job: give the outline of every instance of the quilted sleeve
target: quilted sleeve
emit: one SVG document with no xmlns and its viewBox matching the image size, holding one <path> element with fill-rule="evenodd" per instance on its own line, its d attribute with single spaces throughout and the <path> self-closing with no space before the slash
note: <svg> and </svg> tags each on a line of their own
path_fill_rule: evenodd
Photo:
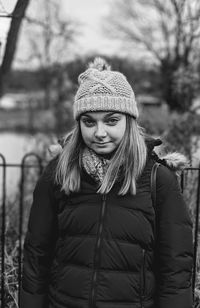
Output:
<svg viewBox="0 0 200 308">
<path fill-rule="evenodd" d="M 56 241 L 58 232 L 57 223 L 57 219 L 55 199 L 53 190 L 53 186 L 48 176 L 48 167 L 37 183 L 33 195 L 33 201 L 28 224 L 28 228 L 25 239 L 24 248 L 23 270 L 21 291 L 20 304 L 21 308 L 33 307 L 42 308 L 46 307 L 47 296 L 46 295 L 48 287 L 49 277 L 49 273 Z"/>
<path fill-rule="evenodd" d="M 158 280 L 157 281 L 157 306 L 160 308 L 192 308 L 192 290 L 191 283 L 193 260 L 193 249 L 192 228 L 192 224 L 187 207 L 185 203 L 176 177 L 174 173 L 164 166 L 160 166 L 158 169 L 157 178 L 157 203 L 156 205 L 158 213 L 157 236 L 157 248 L 156 246 Z"/>
</svg>

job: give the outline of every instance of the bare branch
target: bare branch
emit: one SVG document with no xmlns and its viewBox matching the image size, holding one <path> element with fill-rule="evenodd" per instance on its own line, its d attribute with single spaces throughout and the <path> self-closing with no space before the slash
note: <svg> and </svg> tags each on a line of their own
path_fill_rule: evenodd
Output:
<svg viewBox="0 0 200 308">
<path fill-rule="evenodd" d="M 191 6 L 194 9 L 190 12 L 187 7 L 188 3 L 191 3 L 191 0 L 170 0 L 166 1 L 158 0 L 128 0 L 126 1 L 114 0 L 112 10 L 112 15 L 110 19 L 112 36 L 124 38 L 128 41 L 138 43 L 153 54 L 156 58 L 160 60 L 165 57 L 178 61 L 189 53 L 193 51 L 193 43 L 197 38 L 199 34 L 200 16 L 200 6 L 198 3 L 195 9 Z M 148 14 L 144 13 L 148 10 Z"/>
<path fill-rule="evenodd" d="M 170 0 L 172 5 L 173 5 L 175 11 L 178 16 L 180 13 L 180 9 L 179 5 L 176 0 Z"/>
<path fill-rule="evenodd" d="M 148 35 L 147 33 L 143 33 L 143 35 L 141 30 L 141 32 L 137 34 L 133 32 L 130 28 L 122 25 L 119 25 L 119 26 L 122 32 L 123 30 L 124 37 L 128 38 L 128 40 L 131 40 L 137 42 L 135 43 L 139 43 L 142 45 L 149 51 L 154 54 L 154 55 L 160 62 L 161 58 L 160 55 L 154 47 L 152 43 L 151 36 L 150 32 L 148 30 Z M 143 31 L 145 30 L 144 28 Z"/>
<path fill-rule="evenodd" d="M 184 28 L 184 32 L 183 33 L 182 38 L 184 49 L 184 61 L 187 62 L 191 53 L 194 49 L 194 43 L 200 36 L 200 6 L 198 2 L 198 7 L 192 7 L 191 2 L 188 1 L 187 6 L 187 14 L 183 24 Z"/>
<path fill-rule="evenodd" d="M 114 0 L 112 10 L 109 20 L 112 31 L 109 32 L 116 37 L 123 39 L 124 43 L 135 43 L 135 47 L 142 47 L 144 51 L 148 51 L 160 62 L 161 74 L 164 83 L 164 89 L 163 94 L 168 104 L 171 109 L 184 111 L 191 103 L 193 92 L 191 83 L 187 85 L 180 97 L 175 94 L 172 85 L 175 74 L 181 66 L 184 71 L 190 66 L 193 68 L 193 63 L 190 62 L 193 57 L 200 53 L 200 0 L 169 0 L 165 1 L 161 0 Z M 187 97 L 183 93 L 188 93 Z"/>
<path fill-rule="evenodd" d="M 156 9 L 157 9 L 160 19 L 159 22 L 160 28 L 162 31 L 163 36 L 167 52 L 168 56 L 170 55 L 170 37 L 172 32 L 170 31 L 169 27 L 169 23 L 166 22 L 166 15 L 171 17 L 171 12 L 168 8 L 163 5 L 163 1 L 162 3 L 158 0 L 154 0 L 154 4 Z"/>
<path fill-rule="evenodd" d="M 30 46 L 30 52 L 29 59 L 38 60 L 38 64 L 43 67 L 49 67 L 55 63 L 64 60 L 67 55 L 67 50 L 70 46 L 74 39 L 77 32 L 78 24 L 71 20 L 67 18 L 63 19 L 62 15 L 60 3 L 55 0 L 43 0 L 41 1 L 36 2 L 36 7 L 26 16 L 25 31 L 27 31 L 27 35 Z"/>
<path fill-rule="evenodd" d="M 46 27 L 46 23 L 43 22 L 45 21 L 41 21 L 37 19 L 26 15 L 24 18 L 27 22 L 31 24 L 40 26 L 41 27 Z"/>
</svg>

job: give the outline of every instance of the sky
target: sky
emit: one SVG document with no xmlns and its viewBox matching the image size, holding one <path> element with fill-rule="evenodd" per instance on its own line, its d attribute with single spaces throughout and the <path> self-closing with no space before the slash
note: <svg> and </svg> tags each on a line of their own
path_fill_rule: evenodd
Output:
<svg viewBox="0 0 200 308">
<path fill-rule="evenodd" d="M 102 32 L 101 25 L 103 23 L 103 19 L 109 10 L 109 1 L 107 0 L 62 0 L 63 6 L 65 10 L 66 14 L 69 14 L 82 22 L 84 29 L 82 37 L 79 42 L 83 49 L 87 51 L 96 50 L 101 50 L 107 52 L 113 52 L 116 45 L 116 41 L 113 47 L 113 41 L 105 37 Z"/>
<path fill-rule="evenodd" d="M 118 52 L 122 52 L 122 47 L 120 43 L 113 39 L 106 38 L 102 30 L 102 25 L 104 16 L 108 13 L 109 9 L 109 0 L 57 0 L 61 2 L 63 16 L 69 16 L 72 20 L 76 20 L 81 23 L 81 34 L 77 37 L 76 44 L 73 50 L 74 54 L 78 54 L 82 55 L 94 52 L 101 54 L 107 54 L 109 55 Z M 5 45 L 8 28 L 10 23 L 10 19 L 6 18 L 0 18 L 0 39 L 2 44 L 0 56 L 0 60 L 2 60 L 3 50 Z M 16 0 L 0 0 L 0 11 L 1 13 L 5 11 L 11 13 L 16 3 Z M 33 2 L 31 2 L 28 9 L 28 15 L 33 9 Z M 21 43 L 22 39 L 21 39 L 20 43 L 23 47 L 19 50 L 26 50 L 25 42 Z"/>
</svg>

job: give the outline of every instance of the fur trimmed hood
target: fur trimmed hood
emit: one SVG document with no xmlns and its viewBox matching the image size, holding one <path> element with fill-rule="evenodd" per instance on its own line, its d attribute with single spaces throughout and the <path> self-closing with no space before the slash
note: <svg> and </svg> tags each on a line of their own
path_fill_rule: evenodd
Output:
<svg viewBox="0 0 200 308">
<path fill-rule="evenodd" d="M 189 166 L 189 163 L 187 157 L 182 154 L 178 152 L 169 152 L 163 155 L 158 155 L 154 149 L 156 147 L 162 145 L 162 140 L 158 138 L 157 139 L 150 137 L 146 137 L 146 142 L 148 151 L 148 155 L 154 159 L 154 160 L 163 165 L 167 167 L 178 174 L 180 172 L 185 168 Z M 48 150 L 51 158 L 54 158 L 60 154 L 65 144 L 70 138 L 71 133 L 65 138 L 59 139 L 57 144 L 53 145 L 50 146 Z"/>
<path fill-rule="evenodd" d="M 161 161 L 163 161 L 165 162 L 167 167 L 168 167 L 174 171 L 180 171 L 187 167 L 189 164 L 187 159 L 183 154 L 176 152 L 172 152 L 160 157 Z"/>
<path fill-rule="evenodd" d="M 57 144 L 53 144 L 49 146 L 48 151 L 51 159 L 55 158 L 56 157 L 60 154 L 61 154 L 63 148 L 66 143 L 70 139 L 71 135 L 71 131 L 68 135 L 62 138 L 58 139 L 58 143 Z"/>
<path fill-rule="evenodd" d="M 169 152 L 162 155 L 159 155 L 155 152 L 154 147 L 156 147 L 162 145 L 162 143 L 161 139 L 156 139 L 149 137 L 146 140 L 148 151 L 149 155 L 155 160 L 159 163 L 167 167 L 178 174 L 185 168 L 189 166 L 189 162 L 185 155 L 182 154 L 178 152 Z"/>
</svg>

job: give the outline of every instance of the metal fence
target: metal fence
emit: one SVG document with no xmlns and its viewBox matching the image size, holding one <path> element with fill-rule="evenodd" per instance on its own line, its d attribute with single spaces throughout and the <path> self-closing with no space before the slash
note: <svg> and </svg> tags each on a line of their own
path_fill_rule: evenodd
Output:
<svg viewBox="0 0 200 308">
<path fill-rule="evenodd" d="M 7 302 L 11 302 L 13 299 L 13 305 L 10 303 L 8 307 L 18 307 L 19 300 L 20 290 L 19 286 L 21 282 L 22 244 L 22 238 L 23 232 L 22 228 L 24 216 L 24 191 L 26 180 L 26 175 L 29 169 L 38 169 L 38 176 L 41 175 L 42 171 L 44 167 L 44 163 L 41 157 L 34 153 L 27 153 L 22 159 L 20 164 L 7 163 L 5 157 L 0 153 L 0 165 L 2 172 L 1 186 L 0 190 L 1 202 L 1 217 L 0 215 L 1 223 L 1 274 L 1 307 L 5 308 L 7 304 Z M 17 284 L 13 291 L 13 295 L 9 294 L 9 289 L 8 282 L 6 278 L 6 267 L 5 269 L 6 254 L 5 252 L 7 235 L 6 232 L 6 217 L 8 217 L 8 213 L 6 212 L 6 208 L 8 195 L 6 187 L 7 173 L 7 168 L 18 168 L 20 172 L 19 179 L 19 187 L 18 185 L 19 193 L 17 203 L 19 203 L 14 206 L 18 206 L 18 217 L 15 218 L 18 220 L 17 245 L 17 260 L 15 260 L 17 264 L 17 269 L 13 263 L 13 272 L 10 274 L 14 276 L 13 281 Z M 34 158 L 34 163 L 29 161 L 30 158 Z"/>
<path fill-rule="evenodd" d="M 1 173 L 0 186 L 0 210 L 1 232 L 1 254 L 0 258 L 1 270 L 1 287 L 0 291 L 1 297 L 1 307 L 18 307 L 18 302 L 20 289 L 19 286 L 21 282 L 21 273 L 23 238 L 24 205 L 25 190 L 25 185 L 27 185 L 27 180 L 26 178 L 29 170 L 33 169 L 38 171 L 37 177 L 41 174 L 45 164 L 41 157 L 34 153 L 27 153 L 22 159 L 21 164 L 15 164 L 7 163 L 5 157 L 0 153 L 0 169 Z M 7 270 L 5 264 L 6 257 L 10 257 L 6 255 L 6 240 L 8 237 L 6 219 L 8 217 L 7 208 L 7 204 L 8 196 L 6 187 L 7 169 L 9 168 L 18 168 L 20 172 L 18 192 L 19 192 L 16 207 L 17 205 L 18 216 L 14 219 L 18 221 L 17 240 L 18 243 L 17 248 L 17 260 L 15 260 L 15 265 L 13 265 L 13 269 L 10 269 L 10 275 L 14 277 L 12 282 L 13 286 L 13 294 L 10 294 L 8 286 L 9 282 L 6 276 L 7 274 Z M 195 173 L 195 200 L 193 225 L 194 233 L 194 251 L 195 259 L 194 257 L 193 286 L 193 291 L 195 286 L 197 262 L 198 241 L 199 221 L 200 193 L 200 164 L 198 168 L 185 168 L 181 175 L 181 186 L 183 193 L 185 189 L 185 179 L 189 171 L 190 172 Z M 34 162 L 28 160 L 34 158 Z M 6 303 L 9 302 L 9 305 Z"/>
</svg>

